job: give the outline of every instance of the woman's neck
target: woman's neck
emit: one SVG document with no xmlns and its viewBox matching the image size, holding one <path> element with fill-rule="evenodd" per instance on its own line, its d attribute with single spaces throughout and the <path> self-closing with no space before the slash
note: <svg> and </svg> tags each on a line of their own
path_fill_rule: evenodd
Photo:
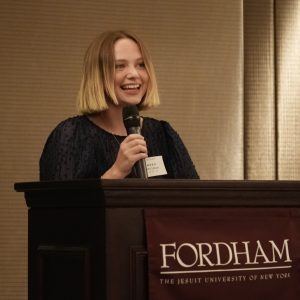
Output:
<svg viewBox="0 0 300 300">
<path fill-rule="evenodd" d="M 115 135 L 126 136 L 127 134 L 126 129 L 123 122 L 122 112 L 122 108 L 121 107 L 111 106 L 108 110 L 98 113 L 90 115 L 88 117 L 91 121 L 99 127 Z"/>
</svg>

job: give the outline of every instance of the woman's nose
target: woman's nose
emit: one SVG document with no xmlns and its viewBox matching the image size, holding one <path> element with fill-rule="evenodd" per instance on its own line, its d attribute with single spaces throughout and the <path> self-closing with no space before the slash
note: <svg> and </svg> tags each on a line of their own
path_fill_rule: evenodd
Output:
<svg viewBox="0 0 300 300">
<path fill-rule="evenodd" d="M 138 70 L 133 66 L 129 67 L 128 70 L 127 77 L 138 77 L 139 75 Z"/>
</svg>

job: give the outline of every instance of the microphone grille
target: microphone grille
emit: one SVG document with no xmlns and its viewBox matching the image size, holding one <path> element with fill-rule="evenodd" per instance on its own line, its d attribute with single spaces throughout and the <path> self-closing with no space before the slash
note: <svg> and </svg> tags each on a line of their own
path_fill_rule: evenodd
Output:
<svg viewBox="0 0 300 300">
<path fill-rule="evenodd" d="M 140 127 L 140 119 L 138 110 L 136 106 L 129 106 L 123 108 L 123 120 L 125 127 L 127 130 L 128 133 L 132 127 Z"/>
<path fill-rule="evenodd" d="M 127 118 L 139 116 L 139 112 L 137 106 L 133 105 L 134 106 L 127 106 L 123 108 L 123 120 L 126 120 Z"/>
</svg>

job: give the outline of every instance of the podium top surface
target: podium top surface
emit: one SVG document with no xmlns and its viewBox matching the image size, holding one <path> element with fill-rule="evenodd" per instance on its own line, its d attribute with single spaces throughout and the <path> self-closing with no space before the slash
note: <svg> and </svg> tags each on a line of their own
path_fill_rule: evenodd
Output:
<svg viewBox="0 0 300 300">
<path fill-rule="evenodd" d="M 300 181 L 251 181 L 229 180 L 205 181 L 207 180 L 188 180 L 152 179 L 148 180 L 136 179 L 110 180 L 81 180 L 53 182 L 31 182 L 15 183 L 15 190 L 18 192 L 24 192 L 26 201 L 28 206 L 70 206 L 74 205 L 78 206 L 133 207 L 167 207 L 223 206 L 300 206 Z"/>
<path fill-rule="evenodd" d="M 15 183 L 14 187 L 17 192 L 24 192 L 38 190 L 60 190 L 73 189 L 77 190 L 80 189 L 104 189 L 108 190 L 121 189 L 169 189 L 238 189 L 247 190 L 252 189 L 267 190 L 300 190 L 300 181 L 289 181 L 267 180 L 209 180 L 187 179 L 125 179 L 117 180 L 101 179 L 103 180 L 95 179 L 85 179 L 83 180 L 49 181 L 25 182 Z"/>
</svg>

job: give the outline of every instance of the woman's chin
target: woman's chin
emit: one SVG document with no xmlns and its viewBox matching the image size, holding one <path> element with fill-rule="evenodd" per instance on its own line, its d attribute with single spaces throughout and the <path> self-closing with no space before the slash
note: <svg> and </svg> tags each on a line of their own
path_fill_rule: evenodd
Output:
<svg viewBox="0 0 300 300">
<path fill-rule="evenodd" d="M 123 106 L 128 106 L 137 105 L 141 103 L 142 99 L 138 98 L 139 99 L 125 99 L 119 100 L 119 102 L 120 106 L 125 107 Z"/>
</svg>

